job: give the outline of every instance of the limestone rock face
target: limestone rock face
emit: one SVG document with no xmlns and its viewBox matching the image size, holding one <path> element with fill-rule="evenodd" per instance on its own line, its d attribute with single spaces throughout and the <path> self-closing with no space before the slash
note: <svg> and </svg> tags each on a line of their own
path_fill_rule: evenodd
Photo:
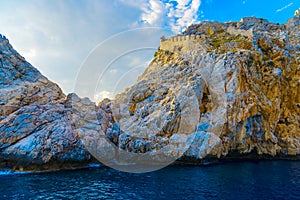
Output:
<svg viewBox="0 0 300 200">
<path fill-rule="evenodd" d="M 6 38 L 1 36 L 0 41 L 0 110 L 0 167 L 22 166 L 22 168 L 32 170 L 62 168 L 69 163 L 83 162 L 87 162 L 92 158 L 86 149 L 84 144 L 85 140 L 81 140 L 81 133 L 88 134 L 95 133 L 100 134 L 102 128 L 101 123 L 105 129 L 108 122 L 108 115 L 87 98 L 81 99 L 75 94 L 64 95 L 58 85 L 50 81 L 46 78 L 13 49 Z M 103 123 L 97 120 L 101 118 Z M 50 162 L 55 164 L 50 166 Z M 40 168 L 39 166 L 45 166 Z"/>
<path fill-rule="evenodd" d="M 130 89 L 119 95 L 112 102 L 112 108 L 114 120 L 119 123 L 121 129 L 132 136 L 131 140 L 138 138 L 164 137 L 168 141 L 174 141 L 173 134 L 185 134 L 195 139 L 189 141 L 190 148 L 186 151 L 185 156 L 199 159 L 210 157 L 222 158 L 233 155 L 238 156 L 253 154 L 260 156 L 294 156 L 300 154 L 300 84 L 299 45 L 300 19 L 296 16 L 283 25 L 271 23 L 266 20 L 251 17 L 244 18 L 239 22 L 222 23 L 212 22 L 205 22 L 189 27 L 182 35 L 162 40 L 156 56 L 144 73 Z M 202 45 L 189 45 L 193 43 Z"/>
<path fill-rule="evenodd" d="M 31 104 L 35 102 L 39 102 L 43 104 L 50 102 L 54 102 L 64 98 L 64 95 L 59 87 L 55 84 L 48 80 L 36 69 L 32 66 L 20 55 L 13 49 L 8 40 L 4 37 L 0 37 L 0 106 L 0 119 L 2 119 L 20 108 Z"/>
<path fill-rule="evenodd" d="M 283 25 L 271 23 L 266 20 L 250 17 L 237 22 L 222 23 L 206 22 L 190 26 L 183 34 L 167 39 L 163 39 L 154 59 L 135 84 L 112 100 L 105 99 L 97 106 L 87 98 L 80 99 L 76 94 L 64 95 L 59 87 L 41 74 L 13 49 L 5 37 L 0 38 L 0 167 L 20 166 L 35 170 L 33 166 L 48 166 L 55 165 L 60 168 L 69 163 L 77 162 L 81 163 L 90 162 L 93 156 L 97 158 L 101 157 L 103 162 L 121 162 L 126 152 L 154 156 L 149 159 L 145 155 L 138 159 L 150 161 L 160 156 L 155 153 L 159 151 L 173 159 L 184 153 L 183 159 L 202 161 L 209 159 L 222 159 L 252 155 L 256 157 L 284 157 L 299 158 L 300 150 L 300 45 L 300 17 L 294 17 Z M 115 160 L 118 149 L 124 150 L 119 156 L 120 160 Z M 162 156 L 162 160 L 169 160 Z"/>
</svg>

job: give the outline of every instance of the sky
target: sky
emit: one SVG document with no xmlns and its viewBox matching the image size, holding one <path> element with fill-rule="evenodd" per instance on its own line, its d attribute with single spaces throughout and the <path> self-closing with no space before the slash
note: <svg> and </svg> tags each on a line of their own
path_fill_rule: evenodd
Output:
<svg viewBox="0 0 300 200">
<path fill-rule="evenodd" d="M 295 10 L 300 7 L 300 0 L 160 0 L 36 0 L 0 0 L 0 33 L 6 36 L 15 49 L 43 74 L 62 88 L 65 93 L 76 92 L 82 97 L 87 96 L 95 102 L 106 97 L 112 97 L 134 83 L 139 75 L 143 72 L 151 60 L 159 44 L 159 38 L 163 35 L 168 36 L 177 34 L 186 29 L 189 25 L 206 20 L 223 22 L 232 20 L 237 21 L 246 16 L 254 16 L 268 19 L 273 22 L 284 23 L 293 16 Z"/>
</svg>

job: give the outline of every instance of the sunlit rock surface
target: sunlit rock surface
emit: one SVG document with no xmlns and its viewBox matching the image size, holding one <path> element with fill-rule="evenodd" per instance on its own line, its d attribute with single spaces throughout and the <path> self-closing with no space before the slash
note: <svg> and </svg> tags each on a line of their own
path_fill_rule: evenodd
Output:
<svg viewBox="0 0 300 200">
<path fill-rule="evenodd" d="M 295 17 L 289 20 L 285 25 L 276 24 L 260 18 L 244 18 L 239 22 L 220 23 L 214 22 L 205 22 L 190 26 L 183 34 L 167 39 L 161 39 L 161 44 L 154 59 L 135 85 L 115 98 L 112 102 L 114 118 L 119 123 L 122 130 L 140 137 L 157 136 L 169 138 L 174 134 L 197 134 L 186 154 L 187 157 L 202 158 L 214 156 L 218 158 L 230 156 L 241 156 L 251 154 L 259 156 L 281 157 L 299 155 L 300 151 L 300 103 L 299 28 L 299 18 Z"/>
<path fill-rule="evenodd" d="M 296 16 L 283 25 L 252 17 L 243 19 L 239 22 L 220 23 L 214 22 L 204 22 L 190 26 L 183 34 L 167 39 L 163 38 L 154 59 L 135 84 L 112 100 L 105 99 L 97 106 L 87 98 L 80 99 L 76 94 L 64 95 L 59 87 L 41 74 L 13 49 L 5 37 L 0 37 L 0 157 L 2 167 L 24 166 L 28 169 L 36 170 L 33 166 L 55 165 L 57 169 L 74 162 L 83 163 L 90 162 L 93 157 L 100 157 L 109 162 L 116 161 L 115 153 L 118 148 L 128 152 L 154 155 L 156 151 L 162 151 L 172 157 L 184 152 L 181 160 L 198 161 L 209 159 L 223 159 L 237 157 L 266 158 L 297 158 L 300 153 L 300 69 L 299 61 L 300 19 Z"/>
</svg>

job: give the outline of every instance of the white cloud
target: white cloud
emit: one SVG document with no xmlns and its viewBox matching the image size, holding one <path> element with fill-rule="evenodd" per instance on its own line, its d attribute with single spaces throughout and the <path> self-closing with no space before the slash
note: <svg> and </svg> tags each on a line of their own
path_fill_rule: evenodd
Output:
<svg viewBox="0 0 300 200">
<path fill-rule="evenodd" d="M 118 0 L 123 3 L 134 7 L 138 7 L 142 12 L 140 17 L 140 21 L 145 24 L 153 26 L 164 26 L 164 28 L 170 28 L 173 33 L 178 33 L 186 28 L 190 25 L 194 23 L 198 22 L 199 18 L 199 13 L 198 15 L 199 8 L 201 4 L 201 0 L 174 0 L 164 1 L 164 3 L 160 0 L 135 1 L 131 0 L 127 1 L 123 0 Z"/>
<path fill-rule="evenodd" d="M 198 20 L 198 13 L 201 2 L 200 0 L 191 0 L 193 1 L 185 0 L 177 0 L 178 5 L 174 6 L 176 7 L 168 5 L 169 9 L 168 16 L 171 19 L 173 19 L 173 23 L 171 23 L 171 27 L 174 32 L 178 32 L 181 31 L 186 28 L 190 25 L 197 22 Z"/>
<path fill-rule="evenodd" d="M 148 23 L 151 25 L 162 25 L 165 12 L 164 4 L 159 0 L 149 0 L 148 4 L 145 6 L 144 6 L 141 8 L 143 12 L 141 16 L 141 20 L 144 22 Z"/>
<path fill-rule="evenodd" d="M 293 3 L 290 3 L 281 8 L 276 10 L 276 12 L 281 12 L 286 9 L 293 5 Z"/>
<path fill-rule="evenodd" d="M 94 102 L 100 102 L 102 100 L 106 98 L 110 98 L 109 99 L 113 98 L 113 96 L 112 92 L 108 91 L 102 91 L 94 95 Z"/>
</svg>

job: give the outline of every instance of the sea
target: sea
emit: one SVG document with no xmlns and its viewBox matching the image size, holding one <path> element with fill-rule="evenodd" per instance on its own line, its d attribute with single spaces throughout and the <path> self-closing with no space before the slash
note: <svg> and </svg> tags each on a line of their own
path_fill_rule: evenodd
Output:
<svg viewBox="0 0 300 200">
<path fill-rule="evenodd" d="M 286 199 L 290 200 L 295 199 L 300 199 L 300 161 L 264 161 L 250 162 L 246 162 L 216 163 L 212 164 L 208 163 L 204 166 L 188 165 L 172 165 L 157 171 L 138 174 L 122 172 L 106 167 L 96 165 L 86 169 L 64 171 L 37 173 L 15 173 L 8 171 L 0 171 L 0 199 L 131 199 L 229 199 L 237 200 L 242 199 Z"/>
</svg>

